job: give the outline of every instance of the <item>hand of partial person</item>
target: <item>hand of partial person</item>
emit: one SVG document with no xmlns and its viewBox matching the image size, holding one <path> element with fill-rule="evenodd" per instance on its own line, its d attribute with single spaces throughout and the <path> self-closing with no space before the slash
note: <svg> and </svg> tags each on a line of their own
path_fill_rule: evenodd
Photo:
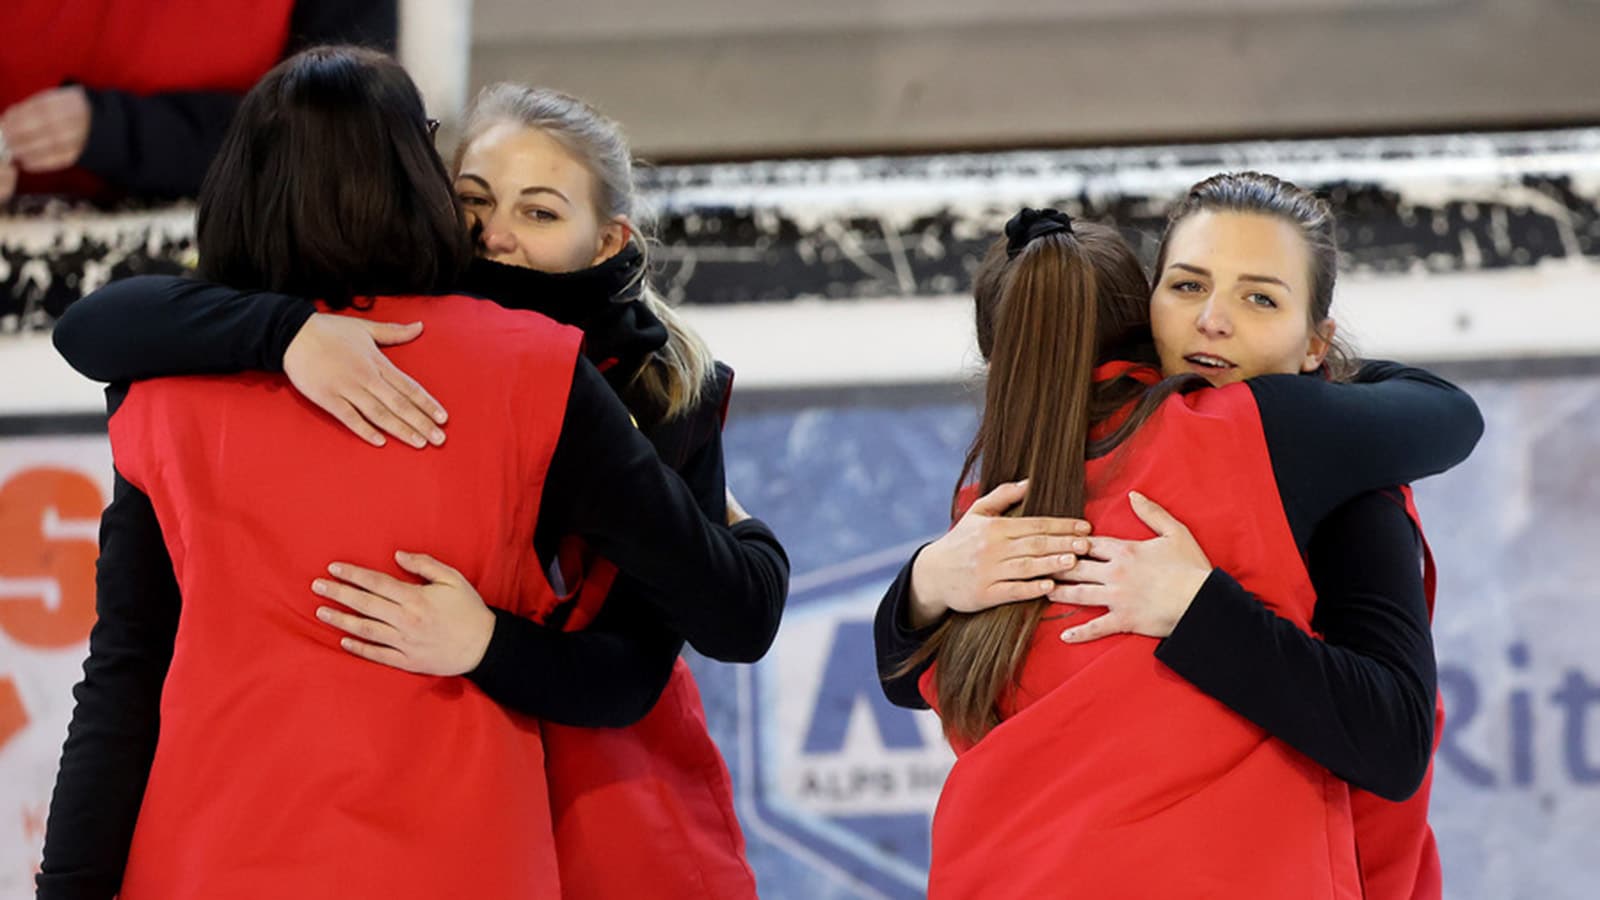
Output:
<svg viewBox="0 0 1600 900">
<path fill-rule="evenodd" d="M 356 614 L 329 606 L 318 607 L 316 615 L 322 621 L 350 635 L 340 640 L 344 650 L 371 661 L 418 674 L 452 676 L 472 671 L 481 663 L 493 633 L 496 618 L 475 589 L 458 571 L 424 554 L 397 552 L 394 557 L 402 569 L 425 580 L 424 584 L 415 584 L 369 569 L 345 563 L 333 563 L 328 570 L 333 579 L 315 579 L 312 591 L 351 610 Z"/>
<path fill-rule="evenodd" d="M 748 512 L 744 509 L 730 489 L 725 488 L 727 516 L 727 524 L 730 526 L 752 518 Z"/>
<path fill-rule="evenodd" d="M 1169 636 L 1212 571 L 1212 564 L 1187 527 L 1155 502 L 1134 491 L 1128 496 L 1134 513 L 1158 535 L 1147 540 L 1126 540 L 1104 537 L 1092 537 L 1089 550 L 1072 571 L 1057 576 L 1062 583 L 1049 594 L 1053 602 L 1106 608 L 1106 614 L 1062 632 L 1061 641 L 1077 644 L 1124 632 L 1159 638 Z"/>
<path fill-rule="evenodd" d="M 442 445 L 446 439 L 442 426 L 447 420 L 447 412 L 421 385 L 394 365 L 378 347 L 409 343 L 422 334 L 422 323 L 399 324 L 367 321 L 347 316 L 317 313 L 308 319 L 285 350 L 283 370 L 299 393 L 344 424 L 352 432 L 375 446 L 385 446 L 384 432 L 416 448 Z"/>
<path fill-rule="evenodd" d="M 14 195 L 18 179 L 18 171 L 15 166 L 8 162 L 0 162 L 0 204 L 6 203 Z"/>
<path fill-rule="evenodd" d="M 4 135 L 14 165 L 28 172 L 49 172 L 70 168 L 82 156 L 90 130 L 91 110 L 84 87 L 74 85 L 41 91 L 9 107 L 0 116 L 0 130 Z"/>
<path fill-rule="evenodd" d="M 924 627 L 938 621 L 947 611 L 976 612 L 999 605 L 1047 596 L 1057 586 L 1054 576 L 1070 570 L 1077 564 L 1078 554 L 1088 551 L 1091 525 L 1082 519 L 1047 517 L 1005 517 L 1006 512 L 1026 497 L 1027 481 L 1003 484 L 975 502 L 947 534 L 923 548 L 912 570 L 910 615 L 912 627 Z"/>
</svg>

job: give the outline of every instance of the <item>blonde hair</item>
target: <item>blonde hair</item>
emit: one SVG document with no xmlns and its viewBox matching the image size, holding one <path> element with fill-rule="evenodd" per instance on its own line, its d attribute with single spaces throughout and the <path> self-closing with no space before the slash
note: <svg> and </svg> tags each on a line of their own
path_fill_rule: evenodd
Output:
<svg viewBox="0 0 1600 900">
<path fill-rule="evenodd" d="M 632 224 L 629 240 L 636 245 L 644 259 L 639 276 L 640 300 L 667 327 L 668 341 L 639 372 L 633 383 L 664 410 L 662 420 L 673 419 L 699 404 L 714 370 L 714 358 L 705 342 L 666 301 L 649 281 L 650 240 L 644 235 L 644 211 L 639 207 L 634 177 L 634 160 L 620 125 L 583 100 L 558 91 L 504 82 L 483 87 L 469 109 L 452 168 L 459 173 L 462 157 L 470 143 L 492 126 L 507 121 L 546 133 L 582 161 L 594 177 L 597 191 L 593 201 L 605 220 L 627 215 Z"/>
</svg>

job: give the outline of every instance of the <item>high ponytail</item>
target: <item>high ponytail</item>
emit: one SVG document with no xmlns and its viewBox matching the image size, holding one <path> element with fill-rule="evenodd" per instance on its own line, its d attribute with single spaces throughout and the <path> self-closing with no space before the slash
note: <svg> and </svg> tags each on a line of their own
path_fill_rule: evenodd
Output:
<svg viewBox="0 0 1600 900">
<path fill-rule="evenodd" d="M 1083 517 L 1087 501 L 1086 462 L 1117 447 L 1171 394 L 1205 384 L 1202 378 L 1179 377 L 1150 386 L 1130 375 L 1095 381 L 1096 366 L 1115 360 L 1154 365 L 1155 355 L 1149 327 L 1149 283 L 1131 247 L 1114 228 L 1076 221 L 1069 229 L 993 242 L 974 278 L 974 298 L 979 350 L 989 363 L 985 408 L 958 484 L 986 493 L 1004 483 L 1029 478 L 1029 493 L 1012 515 Z M 903 675 L 932 659 L 937 704 L 946 734 L 954 743 L 975 743 L 997 725 L 1048 601 L 1041 597 L 968 614 L 952 612 L 924 645 L 894 673 Z M 1097 434 L 1096 427 L 1132 405 L 1131 411 L 1111 434 Z"/>
<path fill-rule="evenodd" d="M 1034 239 L 1020 250 L 1001 282 L 984 412 L 974 445 L 980 465 L 979 492 L 986 493 L 1005 482 L 1033 479 L 1018 514 L 1082 517 L 1085 503 L 1085 466 L 1089 432 L 1091 387 L 1098 354 L 1098 286 L 1094 268 L 1074 234 L 1063 232 Z M 974 742 L 1000 722 L 1000 698 L 1015 678 L 1047 602 L 1043 598 L 1001 606 L 970 615 L 953 614 L 933 639 L 937 643 L 939 708 L 947 732 L 954 738 Z"/>
</svg>

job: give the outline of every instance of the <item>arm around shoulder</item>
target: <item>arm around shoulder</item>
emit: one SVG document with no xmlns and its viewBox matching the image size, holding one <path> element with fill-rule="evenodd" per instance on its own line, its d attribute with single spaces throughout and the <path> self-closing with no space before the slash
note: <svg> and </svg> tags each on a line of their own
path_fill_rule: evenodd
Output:
<svg viewBox="0 0 1600 900">
<path fill-rule="evenodd" d="M 1310 375 L 1269 375 L 1245 381 L 1253 393 L 1283 504 L 1298 542 L 1304 547 L 1317 523 L 1334 509 L 1360 494 L 1442 473 L 1467 459 L 1485 430 L 1482 416 L 1471 396 L 1457 386 L 1422 369 L 1386 362 L 1367 362 L 1355 383 L 1335 383 Z"/>
<path fill-rule="evenodd" d="M 309 301 L 277 293 L 244 291 L 193 279 L 161 275 L 145 275 L 114 281 L 70 305 L 54 328 L 53 341 L 58 351 L 78 372 L 97 381 L 116 382 L 171 375 L 282 370 L 284 351 L 316 309 Z"/>
<path fill-rule="evenodd" d="M 732 527 L 708 519 L 685 481 L 660 461 L 652 444 L 633 426 L 628 413 L 588 360 L 577 360 L 566 416 L 549 469 L 541 515 L 557 532 L 582 535 L 595 551 L 644 585 L 667 621 L 675 627 L 680 618 L 694 619 L 703 614 L 709 597 L 782 597 L 787 591 L 789 565 L 780 543 L 766 525 L 752 518 Z M 770 644 L 777 616 L 762 629 L 760 644 Z"/>
</svg>

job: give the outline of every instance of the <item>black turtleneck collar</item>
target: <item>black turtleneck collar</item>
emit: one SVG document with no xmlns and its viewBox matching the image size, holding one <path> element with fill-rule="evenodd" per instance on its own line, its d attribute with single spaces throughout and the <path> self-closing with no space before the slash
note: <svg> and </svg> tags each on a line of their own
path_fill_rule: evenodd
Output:
<svg viewBox="0 0 1600 900">
<path fill-rule="evenodd" d="M 584 331 L 584 354 L 601 370 L 619 393 L 655 351 L 667 344 L 667 328 L 640 299 L 643 255 L 631 244 L 598 266 L 567 273 L 552 273 L 475 258 L 462 279 L 460 287 L 463 291 L 485 297 L 505 307 L 534 311 Z"/>
</svg>

